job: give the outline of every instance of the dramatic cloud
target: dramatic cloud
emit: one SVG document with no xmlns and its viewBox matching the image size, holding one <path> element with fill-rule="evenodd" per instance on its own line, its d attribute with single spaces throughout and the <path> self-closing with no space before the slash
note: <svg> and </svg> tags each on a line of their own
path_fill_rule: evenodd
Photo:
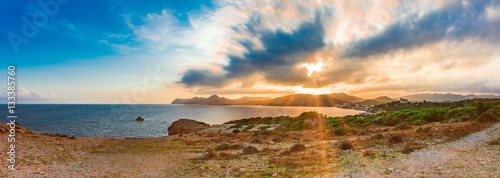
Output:
<svg viewBox="0 0 500 178">
<path fill-rule="evenodd" d="M 500 38 L 497 34 L 500 27 L 500 20 L 494 20 L 492 21 L 488 19 L 488 10 L 491 6 L 498 5 L 492 0 L 476 0 L 474 1 L 459 1 L 439 10 L 427 14 L 420 17 L 419 14 L 413 14 L 388 27 L 382 32 L 372 37 L 354 42 L 346 51 L 343 55 L 345 58 L 360 57 L 365 57 L 369 55 L 386 53 L 392 50 L 415 47 L 443 40 L 455 40 L 459 41 L 468 38 L 474 37 L 497 42 Z"/>
<path fill-rule="evenodd" d="M 500 92 L 497 85 L 489 85 L 480 89 L 472 86 L 500 78 L 492 69 L 490 65 L 498 63 L 500 52 L 496 47 L 500 41 L 500 15 L 500 4 L 492 0 L 462 1 L 383 1 L 385 3 L 366 1 L 298 2 L 287 2 L 275 3 L 263 0 L 230 4 L 232 13 L 239 17 L 237 23 L 228 23 L 230 30 L 226 43 L 219 50 L 224 60 L 207 62 L 207 65 L 218 65 L 217 70 L 203 66 L 188 67 L 180 72 L 181 78 L 177 83 L 193 89 L 200 94 L 218 93 L 243 94 L 254 88 L 259 93 L 282 91 L 354 92 L 358 93 L 367 92 L 404 90 L 410 92 L 454 91 L 461 92 Z M 459 81 L 470 80 L 466 83 Z"/>
<path fill-rule="evenodd" d="M 229 80 L 233 79 L 244 78 L 255 73 L 263 75 L 268 82 L 279 83 L 291 85 L 298 85 L 310 82 L 308 78 L 304 78 L 304 69 L 297 69 L 297 65 L 302 62 L 306 61 L 308 56 L 318 50 L 325 46 L 324 39 L 325 33 L 321 21 L 319 13 L 312 22 L 303 22 L 297 29 L 290 32 L 286 32 L 282 30 L 273 31 L 269 30 L 256 30 L 256 26 L 260 26 L 258 18 L 246 24 L 242 27 L 249 30 L 251 36 L 258 36 L 261 48 L 257 47 L 255 43 L 246 39 L 238 41 L 240 45 L 244 47 L 246 52 L 241 56 L 233 55 L 229 55 L 229 64 L 222 68 L 228 73 L 222 76 L 218 76 L 205 69 L 189 69 L 184 73 L 180 83 L 190 86 L 196 85 L 215 86 L 219 86 L 223 84 L 223 79 Z"/>
</svg>

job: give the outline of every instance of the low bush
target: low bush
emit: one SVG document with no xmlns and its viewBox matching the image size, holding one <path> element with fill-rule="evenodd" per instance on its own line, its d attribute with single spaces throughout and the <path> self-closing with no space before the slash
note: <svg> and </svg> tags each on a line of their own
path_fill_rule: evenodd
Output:
<svg viewBox="0 0 500 178">
<path fill-rule="evenodd" d="M 403 122 L 399 124 L 394 127 L 393 130 L 408 130 L 414 128 L 412 127 L 405 122 Z"/>
<path fill-rule="evenodd" d="M 346 140 L 342 140 L 340 143 L 339 148 L 342 150 L 349 150 L 353 149 L 353 145 L 348 141 Z"/>
<path fill-rule="evenodd" d="M 394 135 L 390 137 L 389 136 L 388 142 L 392 144 L 394 144 L 401 143 L 403 140 L 401 136 L 399 135 Z"/>
<path fill-rule="evenodd" d="M 498 121 L 496 117 L 493 115 L 487 112 L 482 113 L 478 118 L 477 121 L 480 122 L 484 123 L 489 122 L 494 122 Z"/>
</svg>

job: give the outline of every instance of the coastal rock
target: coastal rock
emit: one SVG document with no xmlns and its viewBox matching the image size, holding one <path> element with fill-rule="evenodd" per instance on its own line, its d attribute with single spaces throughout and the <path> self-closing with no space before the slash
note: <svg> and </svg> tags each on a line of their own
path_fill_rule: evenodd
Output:
<svg viewBox="0 0 500 178">
<path fill-rule="evenodd" d="M 31 134 L 36 133 L 26 128 L 21 126 L 20 124 L 16 122 L 15 125 L 15 129 L 14 129 L 16 132 L 17 133 L 23 134 L 28 133 L 26 134 Z M 10 132 L 11 128 L 9 127 L 11 126 L 6 123 L 0 123 L 0 133 L 6 133 Z"/>
<path fill-rule="evenodd" d="M 168 134 L 171 135 L 184 134 L 193 133 L 200 130 L 210 127 L 210 125 L 206 123 L 193 120 L 189 119 L 179 119 L 171 124 L 171 125 L 168 129 Z"/>
<path fill-rule="evenodd" d="M 136 120 L 137 121 L 144 121 L 144 119 L 140 116 L 138 116 Z"/>
</svg>

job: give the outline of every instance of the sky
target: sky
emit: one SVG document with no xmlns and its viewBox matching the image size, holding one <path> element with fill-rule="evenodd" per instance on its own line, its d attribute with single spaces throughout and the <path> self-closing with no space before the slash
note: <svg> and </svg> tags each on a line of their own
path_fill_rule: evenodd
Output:
<svg viewBox="0 0 500 178">
<path fill-rule="evenodd" d="M 274 97 L 297 93 L 320 94 L 343 92 L 366 98 L 381 96 L 397 97 L 418 93 L 500 94 L 500 47 L 500 1 L 490 0 L 459 1 L 455 0 L 395 0 L 377 1 L 355 0 L 308 1 L 294 0 L 217 0 L 209 1 L 187 0 L 180 1 L 156 0 L 143 1 L 93 0 L 84 1 L 68 0 L 8 0 L 0 2 L 0 57 L 3 62 L 2 71 L 6 74 L 8 65 L 16 65 L 16 82 L 19 103 L 100 103 L 121 104 L 144 103 L 170 103 L 173 99 L 216 94 L 230 98 L 245 96 L 267 96 Z M 2 92 L 6 97 L 7 87 L 2 86 Z"/>
</svg>

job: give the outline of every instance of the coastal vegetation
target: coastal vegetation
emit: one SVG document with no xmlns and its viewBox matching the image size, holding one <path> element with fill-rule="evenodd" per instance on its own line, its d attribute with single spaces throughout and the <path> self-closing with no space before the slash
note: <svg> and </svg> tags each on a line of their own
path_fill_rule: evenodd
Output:
<svg viewBox="0 0 500 178">
<path fill-rule="evenodd" d="M 295 117 L 286 116 L 272 117 L 257 117 L 238 120 L 227 122 L 224 124 L 235 124 L 233 128 L 240 128 L 246 126 L 251 126 L 257 124 L 280 124 L 285 128 L 280 131 L 295 131 L 315 129 L 333 129 L 333 133 L 338 134 L 343 134 L 347 132 L 351 132 L 357 128 L 381 126 L 395 126 L 401 123 L 413 125 L 422 125 L 434 122 L 447 123 L 471 121 L 478 120 L 493 120 L 490 118 L 500 117 L 500 99 L 470 99 L 454 102 L 447 102 L 443 103 L 431 102 L 423 102 L 402 104 L 398 102 L 393 102 L 374 106 L 371 110 L 389 110 L 370 115 L 364 115 L 360 114 L 341 117 L 329 117 L 315 111 L 305 112 Z"/>
</svg>

